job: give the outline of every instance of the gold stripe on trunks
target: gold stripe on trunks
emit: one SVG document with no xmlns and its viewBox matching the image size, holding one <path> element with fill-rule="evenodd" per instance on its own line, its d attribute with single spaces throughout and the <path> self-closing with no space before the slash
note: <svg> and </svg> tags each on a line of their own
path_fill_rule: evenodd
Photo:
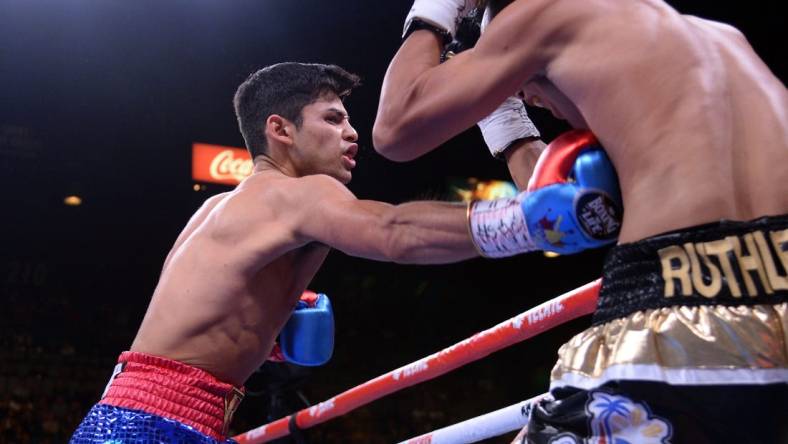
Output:
<svg viewBox="0 0 788 444">
<path fill-rule="evenodd" d="M 573 337 L 559 349 L 559 359 L 552 373 L 552 380 L 561 380 L 568 372 L 587 378 L 599 378 L 610 366 L 632 364 L 654 365 L 669 369 L 788 369 L 788 302 L 774 305 L 734 306 L 678 306 L 641 311 L 590 328 Z"/>
</svg>

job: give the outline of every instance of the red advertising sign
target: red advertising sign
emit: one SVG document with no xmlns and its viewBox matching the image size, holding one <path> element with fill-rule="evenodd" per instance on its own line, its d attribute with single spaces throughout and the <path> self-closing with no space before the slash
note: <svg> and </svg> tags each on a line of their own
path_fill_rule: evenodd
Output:
<svg viewBox="0 0 788 444">
<path fill-rule="evenodd" d="M 192 150 L 192 179 L 198 182 L 217 183 L 235 186 L 243 179 L 251 174 L 253 167 L 253 163 L 248 151 L 244 149 L 199 143 L 194 143 Z"/>
</svg>

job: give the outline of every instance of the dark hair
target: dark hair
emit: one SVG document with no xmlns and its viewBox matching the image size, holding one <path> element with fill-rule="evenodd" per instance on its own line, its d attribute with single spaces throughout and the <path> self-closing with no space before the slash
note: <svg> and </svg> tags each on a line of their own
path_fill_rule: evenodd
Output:
<svg viewBox="0 0 788 444">
<path fill-rule="evenodd" d="M 302 109 L 329 92 L 343 98 L 350 94 L 351 90 L 360 84 L 360 78 L 335 65 L 310 64 L 287 62 L 272 65 L 261 69 L 249 76 L 238 88 L 233 99 L 233 103 L 239 126 L 248 150 L 253 158 L 267 152 L 267 142 L 264 130 L 264 122 L 271 114 L 277 114 L 293 122 L 298 128 L 302 123 Z"/>
</svg>

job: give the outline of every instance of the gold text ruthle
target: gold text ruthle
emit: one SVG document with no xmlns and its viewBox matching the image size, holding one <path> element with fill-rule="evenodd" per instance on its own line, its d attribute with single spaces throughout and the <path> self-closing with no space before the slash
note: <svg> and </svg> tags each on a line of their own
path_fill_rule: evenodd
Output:
<svg viewBox="0 0 788 444">
<path fill-rule="evenodd" d="M 665 282 L 664 297 L 673 297 L 679 292 L 684 296 L 695 294 L 710 298 L 717 296 L 726 284 L 733 297 L 741 297 L 745 293 L 749 296 L 755 296 L 760 293 L 756 285 L 756 279 L 766 294 L 772 294 L 776 290 L 788 290 L 788 277 L 785 272 L 788 268 L 788 229 L 767 232 L 757 231 L 708 242 L 688 243 L 666 247 L 657 251 L 660 257 L 663 278 Z M 771 242 L 773 250 L 768 247 Z M 680 283 L 680 291 L 676 286 Z"/>
</svg>

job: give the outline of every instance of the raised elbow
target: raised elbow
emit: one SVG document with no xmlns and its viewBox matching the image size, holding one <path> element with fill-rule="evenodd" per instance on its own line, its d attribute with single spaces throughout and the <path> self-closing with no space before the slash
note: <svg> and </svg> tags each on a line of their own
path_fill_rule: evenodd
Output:
<svg viewBox="0 0 788 444">
<path fill-rule="evenodd" d="M 391 129 L 379 119 L 374 122 L 372 133 L 372 138 L 373 146 L 376 152 L 386 158 L 389 158 L 391 150 Z"/>
<path fill-rule="evenodd" d="M 372 135 L 373 145 L 376 152 L 387 159 L 397 162 L 403 162 L 413 160 L 414 156 L 409 156 L 405 150 L 401 149 L 402 145 L 398 140 L 398 131 L 391 124 L 377 119 L 373 127 Z"/>
</svg>

